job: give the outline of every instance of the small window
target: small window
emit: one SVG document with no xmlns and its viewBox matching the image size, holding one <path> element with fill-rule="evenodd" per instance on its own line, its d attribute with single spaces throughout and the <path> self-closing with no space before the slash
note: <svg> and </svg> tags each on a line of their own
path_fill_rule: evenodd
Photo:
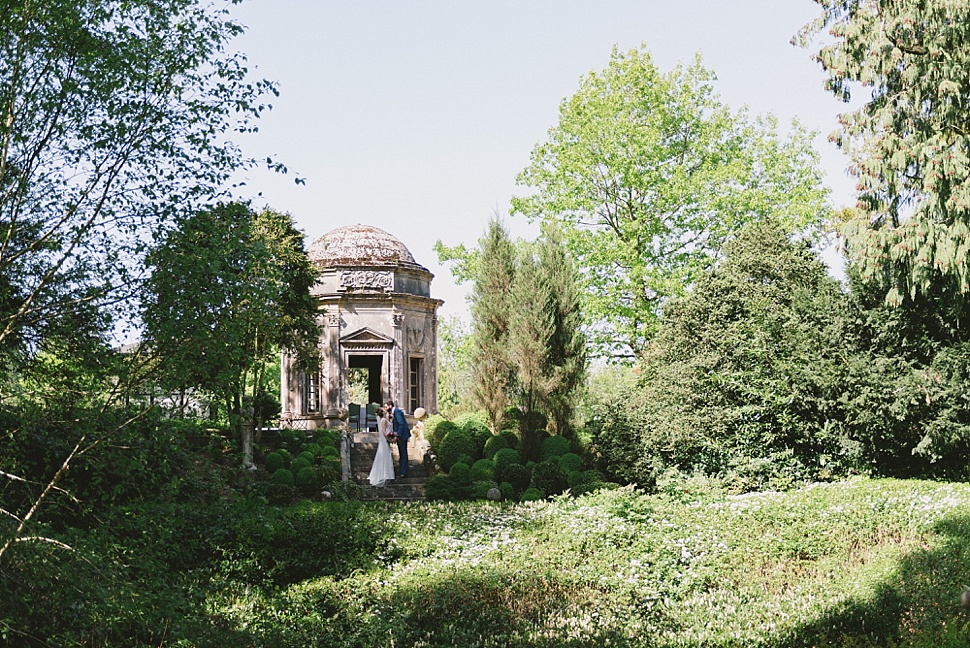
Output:
<svg viewBox="0 0 970 648">
<path fill-rule="evenodd" d="M 420 406 L 420 402 L 422 391 L 422 358 L 410 358 L 409 369 L 409 382 L 410 412 L 414 412 Z"/>
<path fill-rule="evenodd" d="M 318 394 L 319 390 L 317 376 L 314 374 L 308 374 L 306 377 L 306 404 L 305 408 L 307 414 L 318 412 L 319 406 Z"/>
</svg>

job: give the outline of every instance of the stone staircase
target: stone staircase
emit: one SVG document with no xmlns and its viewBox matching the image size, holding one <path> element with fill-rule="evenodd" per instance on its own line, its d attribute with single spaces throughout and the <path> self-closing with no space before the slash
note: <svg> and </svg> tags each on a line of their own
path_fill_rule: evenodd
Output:
<svg viewBox="0 0 970 648">
<path fill-rule="evenodd" d="M 353 434 L 353 441 L 350 449 L 351 479 L 362 487 L 362 500 L 405 501 L 423 501 L 425 485 L 430 475 L 428 463 L 414 443 L 413 437 L 408 449 L 409 463 L 408 476 L 403 479 L 397 478 L 380 488 L 371 486 L 367 480 L 377 449 L 377 432 L 362 432 Z M 395 469 L 398 467 L 399 455 L 396 443 L 391 443 L 391 448 Z"/>
</svg>

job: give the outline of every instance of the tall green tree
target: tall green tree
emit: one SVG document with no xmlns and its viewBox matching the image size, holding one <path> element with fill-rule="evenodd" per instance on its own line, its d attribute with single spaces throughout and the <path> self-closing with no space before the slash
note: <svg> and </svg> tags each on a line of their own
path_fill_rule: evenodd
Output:
<svg viewBox="0 0 970 648">
<path fill-rule="evenodd" d="M 36 351 L 41 340 L 64 320 L 76 320 L 93 304 L 104 313 L 135 301 L 139 263 L 147 243 L 164 223 L 223 189 L 231 173 L 250 164 L 228 136 L 234 131 L 247 131 L 265 107 L 260 96 L 276 91 L 270 82 L 249 80 L 244 55 L 228 53 L 228 42 L 242 31 L 229 17 L 229 9 L 194 0 L 44 0 L 0 0 L 0 352 L 22 356 Z"/>
<path fill-rule="evenodd" d="M 839 285 L 804 244 L 791 244 L 782 228 L 772 223 L 749 224 L 725 248 L 725 259 L 698 281 L 692 291 L 669 304 L 661 319 L 661 327 L 643 358 L 641 384 L 630 405 L 594 418 L 596 445 L 606 458 L 611 473 L 647 486 L 668 468 L 732 476 L 751 486 L 761 485 L 758 480 L 781 474 L 814 477 L 819 469 L 836 461 L 847 461 L 839 444 L 843 430 L 837 426 L 843 418 L 838 402 L 843 393 L 841 378 L 846 355 L 839 326 L 844 308 Z"/>
<path fill-rule="evenodd" d="M 579 393 L 585 380 L 587 365 L 587 341 L 583 326 L 583 318 L 579 275 L 565 246 L 561 232 L 554 226 L 549 226 L 544 229 L 538 248 L 538 270 L 550 292 L 549 305 L 552 329 L 546 341 L 546 370 L 548 374 L 548 387 L 545 397 L 545 408 L 560 435 L 569 435 Z"/>
<path fill-rule="evenodd" d="M 474 379 L 473 386 L 474 399 L 485 411 L 494 432 L 498 432 L 501 428 L 505 410 L 509 402 L 508 393 L 515 374 L 509 347 L 509 335 L 510 289 L 514 282 L 516 271 L 515 248 L 504 226 L 496 216 L 489 221 L 485 234 L 479 241 L 480 251 L 474 285 L 470 298 L 470 303 L 473 322 L 473 346 L 472 367 Z"/>
<path fill-rule="evenodd" d="M 21 540 L 41 537 L 33 526 L 46 501 L 62 495 L 57 486 L 79 455 L 94 456 L 93 448 L 130 419 L 113 420 L 122 389 L 100 365 L 106 340 L 116 322 L 138 302 L 144 255 L 155 235 L 175 218 L 224 190 L 232 174 L 253 164 L 232 141 L 234 132 L 246 132 L 265 108 L 263 96 L 277 92 L 271 83 L 249 78 L 245 56 L 232 50 L 229 42 L 243 30 L 228 15 L 234 0 L 220 6 L 197 0 L 0 0 L 0 361 L 5 374 L 0 386 L 7 435 L 0 436 L 0 480 L 27 486 L 31 498 L 22 506 L 0 507 L 0 517 L 15 521 L 11 532 L 0 531 L 0 564 Z M 27 429 L 19 415 L 31 407 L 41 411 L 37 418 L 66 450 L 57 454 L 57 465 L 37 481 L 19 474 L 12 449 Z M 72 403 L 85 405 L 84 413 L 52 411 L 41 395 L 26 388 L 22 376 L 30 378 L 66 357 L 93 364 L 78 368 L 77 374 L 101 380 L 76 379 Z M 126 381 L 144 372 L 126 371 Z"/>
<path fill-rule="evenodd" d="M 808 229 L 820 223 L 827 211 L 825 190 L 809 133 L 794 123 L 787 137 L 780 135 L 774 118 L 751 119 L 745 111 L 733 112 L 714 94 L 714 76 L 699 60 L 663 73 L 644 48 L 621 52 L 615 49 L 606 68 L 583 77 L 578 92 L 561 103 L 558 124 L 551 128 L 547 140 L 533 148 L 530 165 L 518 176 L 518 183 L 531 192 L 513 200 L 513 210 L 529 218 L 559 225 L 583 275 L 583 306 L 594 344 L 601 354 L 631 358 L 641 352 L 656 329 L 658 316 L 666 300 L 679 294 L 717 259 L 721 245 L 745 223 L 774 217 L 791 231 Z"/>
<path fill-rule="evenodd" d="M 841 129 L 832 137 L 851 158 L 850 172 L 858 178 L 858 215 L 843 225 L 850 255 L 865 277 L 887 285 L 886 300 L 895 305 L 938 282 L 946 282 L 955 292 L 970 293 L 970 133 L 967 128 L 970 93 L 970 6 L 965 2 L 910 2 L 879 0 L 815 0 L 822 8 L 822 15 L 796 35 L 796 41 L 808 47 L 826 27 L 831 38 L 824 41 L 815 57 L 828 75 L 827 88 L 847 102 L 855 88 L 871 97 L 862 108 L 841 116 Z"/>
<path fill-rule="evenodd" d="M 191 215 L 165 236 L 163 243 L 148 256 L 151 275 L 148 281 L 144 318 L 147 342 L 161 360 L 163 383 L 170 388 L 195 387 L 221 398 L 229 413 L 240 412 L 244 395 L 255 397 L 264 390 L 264 369 L 281 347 L 297 353 L 304 363 L 313 363 L 314 342 L 319 338 L 316 306 L 309 292 L 318 276 L 305 252 L 302 234 L 295 226 L 291 217 L 267 208 L 255 213 L 247 203 L 233 202 L 218 205 Z"/>
</svg>

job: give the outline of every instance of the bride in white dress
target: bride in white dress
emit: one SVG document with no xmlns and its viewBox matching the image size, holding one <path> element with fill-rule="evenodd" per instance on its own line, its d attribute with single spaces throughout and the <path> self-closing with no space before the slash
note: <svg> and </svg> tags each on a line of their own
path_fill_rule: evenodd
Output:
<svg viewBox="0 0 970 648">
<path fill-rule="evenodd" d="M 378 431 L 377 451 L 368 479 L 372 486 L 381 487 L 385 486 L 387 482 L 394 479 L 395 473 L 390 446 L 386 435 L 391 432 L 391 423 L 387 416 L 384 408 L 380 408 L 376 411 Z"/>
</svg>

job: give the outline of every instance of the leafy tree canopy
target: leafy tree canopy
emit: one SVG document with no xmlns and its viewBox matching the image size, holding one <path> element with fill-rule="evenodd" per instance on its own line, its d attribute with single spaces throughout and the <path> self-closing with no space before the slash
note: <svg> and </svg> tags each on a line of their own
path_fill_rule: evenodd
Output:
<svg viewBox="0 0 970 648">
<path fill-rule="evenodd" d="M 231 411 L 239 408 L 241 396 L 250 385 L 257 395 L 262 387 L 263 367 L 281 346 L 295 352 L 308 363 L 313 363 L 313 344 L 319 337 L 315 304 L 309 292 L 317 276 L 305 252 L 302 233 L 296 229 L 290 216 L 266 209 L 255 213 L 246 203 L 224 203 L 184 218 L 149 257 L 150 271 L 144 316 L 148 341 L 165 363 L 165 375 L 170 387 L 197 387 L 224 398 Z"/>
<path fill-rule="evenodd" d="M 229 42 L 242 28 L 229 19 L 229 8 L 195 0 L 0 0 L 0 352 L 8 356 L 35 353 L 44 337 L 71 329 L 58 324 L 65 319 L 88 326 L 91 303 L 103 311 L 131 303 L 145 246 L 165 222 L 221 192 L 232 172 L 251 163 L 230 140 L 231 131 L 246 131 L 266 107 L 260 97 L 276 90 L 269 82 L 249 80 L 244 56 L 227 52 Z"/>
<path fill-rule="evenodd" d="M 858 178 L 858 214 L 843 225 L 850 255 L 866 278 L 879 280 L 887 286 L 886 301 L 897 305 L 943 279 L 958 292 L 970 293 L 970 133 L 967 127 L 970 93 L 970 6 L 965 2 L 891 2 L 884 0 L 816 0 L 824 12 L 795 37 L 804 46 L 826 27 L 832 38 L 821 46 L 816 57 L 828 75 L 827 88 L 847 102 L 854 87 L 871 94 L 871 99 L 860 109 L 841 116 L 841 130 L 832 137 L 851 156 L 850 172 Z"/>
<path fill-rule="evenodd" d="M 721 103 L 713 89 L 714 74 L 703 67 L 699 59 L 664 73 L 655 65 L 649 53 L 643 48 L 622 52 L 615 49 L 605 70 L 583 77 L 578 91 L 560 105 L 559 123 L 549 131 L 548 139 L 534 148 L 529 166 L 518 176 L 518 183 L 532 191 L 513 200 L 513 210 L 530 218 L 559 224 L 584 276 L 584 312 L 600 353 L 630 357 L 640 352 L 656 329 L 658 316 L 666 299 L 678 295 L 715 261 L 723 241 L 747 222 L 773 217 L 789 231 L 803 231 L 819 224 L 826 215 L 826 191 L 808 133 L 795 122 L 787 138 L 782 136 L 773 117 L 751 119 L 744 110 L 733 112 Z"/>
</svg>

